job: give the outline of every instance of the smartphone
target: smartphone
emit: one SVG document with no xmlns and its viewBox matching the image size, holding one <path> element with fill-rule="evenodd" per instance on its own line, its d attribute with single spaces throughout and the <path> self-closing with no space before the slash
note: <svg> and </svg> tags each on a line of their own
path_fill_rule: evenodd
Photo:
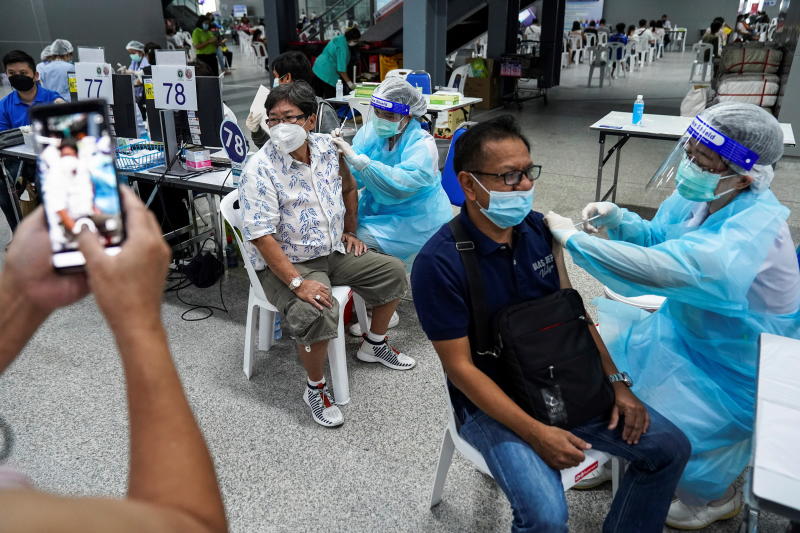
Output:
<svg viewBox="0 0 800 533">
<path fill-rule="evenodd" d="M 37 187 L 45 212 L 52 252 L 52 264 L 57 271 L 81 271 L 85 265 L 85 258 L 78 248 L 77 237 L 85 228 L 97 234 L 109 255 L 118 254 L 126 235 L 118 177 L 114 163 L 115 145 L 110 133 L 105 100 L 86 100 L 74 103 L 43 105 L 31 108 L 30 115 L 38 154 L 37 165 Z"/>
</svg>

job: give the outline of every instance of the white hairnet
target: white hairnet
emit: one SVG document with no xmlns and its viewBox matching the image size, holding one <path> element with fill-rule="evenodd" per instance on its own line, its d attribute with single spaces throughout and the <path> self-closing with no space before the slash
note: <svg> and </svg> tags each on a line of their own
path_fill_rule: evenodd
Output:
<svg viewBox="0 0 800 533">
<path fill-rule="evenodd" d="M 40 55 L 40 59 L 43 61 L 54 54 L 52 54 L 51 46 L 47 44 L 43 49 Z"/>
<path fill-rule="evenodd" d="M 772 165 L 783 157 L 783 132 L 776 118 L 761 107 L 752 104 L 729 102 L 718 104 L 707 109 L 699 115 L 705 121 L 728 137 L 743 145 L 759 155 L 758 164 L 754 165 L 749 171 L 727 161 L 728 166 L 738 174 L 751 176 L 754 180 L 750 187 L 757 192 L 768 188 L 774 176 Z"/>
<path fill-rule="evenodd" d="M 427 104 L 425 99 L 421 93 L 404 79 L 397 77 L 387 77 L 375 90 L 373 94 L 375 96 L 393 102 L 408 105 L 410 110 L 410 114 L 414 117 L 421 117 L 427 112 Z"/>
<path fill-rule="evenodd" d="M 56 39 L 50 44 L 51 55 L 60 56 L 69 54 L 73 52 L 73 47 L 71 43 L 67 40 L 63 39 Z"/>
<path fill-rule="evenodd" d="M 139 51 L 143 53 L 145 52 L 145 48 L 144 44 L 138 41 L 134 40 L 133 40 L 129 42 L 128 42 L 125 48 L 134 50 Z"/>
</svg>

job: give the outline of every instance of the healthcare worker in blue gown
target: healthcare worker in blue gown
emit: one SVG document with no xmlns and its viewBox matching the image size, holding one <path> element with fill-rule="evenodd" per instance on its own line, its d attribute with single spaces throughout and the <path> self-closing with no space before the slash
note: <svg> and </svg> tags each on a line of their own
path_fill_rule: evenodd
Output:
<svg viewBox="0 0 800 533">
<path fill-rule="evenodd" d="M 682 140 L 650 183 L 674 180 L 678 189 L 662 203 L 652 222 L 609 202 L 590 203 L 582 212 L 583 221 L 600 216 L 583 227 L 588 233 L 606 227 L 609 241 L 576 231 L 571 220 L 550 212 L 546 218 L 555 237 L 570 251 L 573 261 L 614 291 L 626 296 L 653 294 L 667 297 L 660 310 L 651 314 L 611 300 L 598 300 L 601 333 L 619 367 L 631 375 L 637 396 L 675 423 L 690 439 L 693 451 L 667 518 L 667 525 L 683 529 L 698 529 L 738 513 L 742 497 L 731 487 L 748 463 L 751 453 L 759 335 L 764 332 L 800 339 L 800 270 L 786 220 L 789 214 L 770 189 L 773 167 L 783 154 L 783 133 L 775 117 L 752 104 L 724 103 L 709 108 L 696 117 Z"/>
<path fill-rule="evenodd" d="M 357 133 L 351 146 L 342 138 L 333 138 L 344 156 L 361 190 L 359 196 L 357 237 L 369 247 L 403 260 L 409 272 L 416 255 L 429 238 L 453 216 L 448 197 L 441 184 L 438 153 L 433 137 L 422 128 L 419 119 L 427 112 L 427 104 L 422 94 L 401 77 L 388 77 L 376 88 L 370 101 L 371 107 L 370 119 Z"/>
</svg>

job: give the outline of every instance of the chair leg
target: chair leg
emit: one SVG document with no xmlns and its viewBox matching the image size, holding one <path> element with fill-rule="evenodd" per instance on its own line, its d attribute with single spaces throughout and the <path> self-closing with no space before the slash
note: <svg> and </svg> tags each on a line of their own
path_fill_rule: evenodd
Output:
<svg viewBox="0 0 800 533">
<path fill-rule="evenodd" d="M 259 324 L 258 349 L 262 351 L 268 351 L 274 342 L 274 326 L 276 317 L 275 313 L 261 307 L 259 317 Z"/>
<path fill-rule="evenodd" d="M 587 86 L 587 88 L 590 88 L 594 69 L 594 64 L 590 65 L 589 76 Z"/>
<path fill-rule="evenodd" d="M 244 353 L 243 362 L 243 370 L 248 380 L 251 378 L 254 364 L 254 355 L 257 331 L 256 322 L 256 315 L 259 311 L 259 307 L 255 305 L 251 294 L 248 306 L 246 325 Z"/>
<path fill-rule="evenodd" d="M 349 403 L 350 397 L 345 340 L 344 324 L 343 320 L 344 306 L 340 306 L 338 329 L 338 335 L 336 339 L 331 339 L 328 344 L 328 356 L 331 376 L 336 404 L 343 405 Z"/>
<path fill-rule="evenodd" d="M 436 470 L 431 497 L 430 508 L 433 508 L 441 502 L 445 482 L 452 460 L 455 447 L 449 428 L 446 428 L 444 434 L 441 446 L 440 455 Z"/>
<path fill-rule="evenodd" d="M 603 64 L 600 68 L 600 88 L 603 88 L 604 83 L 605 69 L 606 68 Z"/>
<path fill-rule="evenodd" d="M 359 324 L 363 333 L 370 331 L 371 321 L 369 317 L 364 299 L 358 294 L 354 292 L 353 295 L 353 302 Z"/>
</svg>

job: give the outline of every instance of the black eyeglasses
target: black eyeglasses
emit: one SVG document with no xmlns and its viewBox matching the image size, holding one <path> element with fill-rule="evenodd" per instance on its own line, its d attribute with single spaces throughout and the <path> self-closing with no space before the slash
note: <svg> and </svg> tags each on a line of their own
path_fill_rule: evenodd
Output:
<svg viewBox="0 0 800 533">
<path fill-rule="evenodd" d="M 511 186 L 519 184 L 524 174 L 529 180 L 534 181 L 540 178 L 542 166 L 540 165 L 532 165 L 522 170 L 514 170 L 500 174 L 498 173 L 490 173 L 478 171 L 466 171 L 474 174 L 478 174 L 502 178 L 505 184 Z"/>
<path fill-rule="evenodd" d="M 301 114 L 302 115 L 287 116 L 283 118 L 269 118 L 266 122 L 269 127 L 273 127 L 281 123 L 295 124 L 301 119 L 307 118 L 307 115 Z"/>
</svg>

